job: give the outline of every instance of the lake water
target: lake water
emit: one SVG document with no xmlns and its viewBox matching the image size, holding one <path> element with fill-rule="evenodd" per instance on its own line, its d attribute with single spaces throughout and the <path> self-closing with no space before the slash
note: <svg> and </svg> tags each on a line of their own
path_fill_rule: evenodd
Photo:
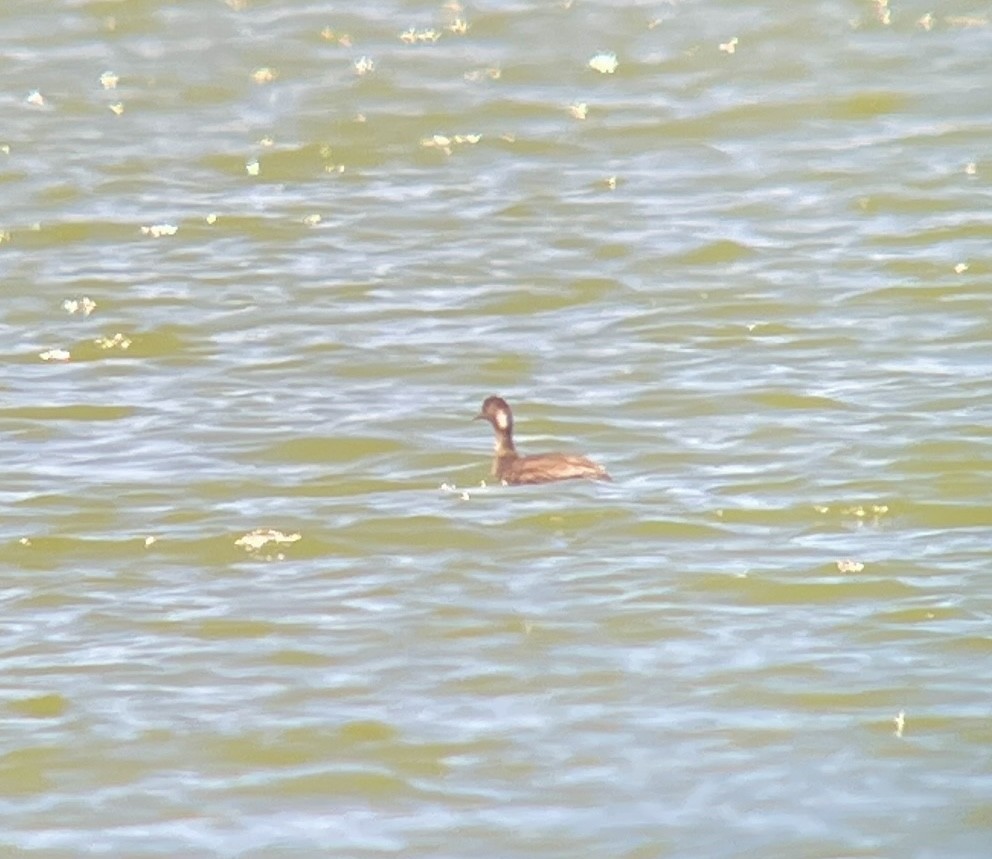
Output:
<svg viewBox="0 0 992 859">
<path fill-rule="evenodd" d="M 0 229 L 2 646 L 0 852 L 12 856 L 625 857 L 813 859 L 992 856 L 992 331 L 992 65 L 989 7 L 961 2 L 480 2 L 465 6 L 398 0 L 348 5 L 322 2 L 11 0 L 0 5 Z M 492 433 L 470 419 L 490 393 L 514 405 L 520 449 L 584 452 L 609 468 L 615 482 L 487 487 Z"/>
</svg>

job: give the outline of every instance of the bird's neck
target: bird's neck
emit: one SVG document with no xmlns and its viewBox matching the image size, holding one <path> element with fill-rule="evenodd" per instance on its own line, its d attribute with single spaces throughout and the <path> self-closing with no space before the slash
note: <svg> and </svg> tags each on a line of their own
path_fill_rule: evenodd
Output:
<svg viewBox="0 0 992 859">
<path fill-rule="evenodd" d="M 512 431 L 508 429 L 495 428 L 495 435 L 494 448 L 496 459 L 505 458 L 512 458 L 517 456 L 516 451 L 512 436 Z"/>
</svg>

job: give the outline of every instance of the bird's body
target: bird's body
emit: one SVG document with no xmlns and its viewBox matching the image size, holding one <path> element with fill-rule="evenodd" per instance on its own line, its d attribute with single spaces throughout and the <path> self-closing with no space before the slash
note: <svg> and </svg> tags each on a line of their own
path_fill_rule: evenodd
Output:
<svg viewBox="0 0 992 859">
<path fill-rule="evenodd" d="M 502 398 L 493 396 L 484 401 L 481 412 L 475 418 L 487 420 L 492 426 L 495 434 L 495 451 L 491 474 L 505 485 L 535 484 L 582 478 L 605 480 L 612 480 L 603 467 L 585 457 L 558 453 L 550 453 L 522 456 L 516 451 L 512 436 L 513 418 L 509 405 Z"/>
</svg>

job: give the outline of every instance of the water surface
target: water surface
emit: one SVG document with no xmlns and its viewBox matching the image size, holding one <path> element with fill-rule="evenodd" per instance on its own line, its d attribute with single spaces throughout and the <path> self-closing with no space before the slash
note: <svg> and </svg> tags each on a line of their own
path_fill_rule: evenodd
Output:
<svg viewBox="0 0 992 859">
<path fill-rule="evenodd" d="M 790 3 L 478 3 L 464 8 L 398 0 L 352 9 L 329 3 L 8 2 L 2 6 L 0 323 L 7 369 L 0 387 L 3 726 L 0 730 L 0 846 L 13 855 L 469 857 L 985 857 L 992 840 L 990 560 L 992 447 L 988 63 L 992 38 L 987 12 L 965 4 Z M 614 483 L 521 488 L 487 486 L 491 438 L 471 417 L 494 392 L 515 405 L 521 449 L 586 452 L 609 467 Z M 283 535 L 255 549 L 237 542 L 258 528 Z M 613 53 L 614 74 L 589 68 L 594 56 Z"/>
</svg>

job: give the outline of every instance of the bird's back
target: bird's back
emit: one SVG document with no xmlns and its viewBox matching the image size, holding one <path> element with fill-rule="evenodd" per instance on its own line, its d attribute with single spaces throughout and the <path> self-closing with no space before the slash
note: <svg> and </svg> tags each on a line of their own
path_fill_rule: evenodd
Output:
<svg viewBox="0 0 992 859">
<path fill-rule="evenodd" d="M 510 485 L 544 483 L 564 480 L 584 478 L 610 481 L 612 479 L 603 467 L 585 457 L 555 453 L 508 457 L 500 460 L 497 464 L 495 477 Z"/>
</svg>

